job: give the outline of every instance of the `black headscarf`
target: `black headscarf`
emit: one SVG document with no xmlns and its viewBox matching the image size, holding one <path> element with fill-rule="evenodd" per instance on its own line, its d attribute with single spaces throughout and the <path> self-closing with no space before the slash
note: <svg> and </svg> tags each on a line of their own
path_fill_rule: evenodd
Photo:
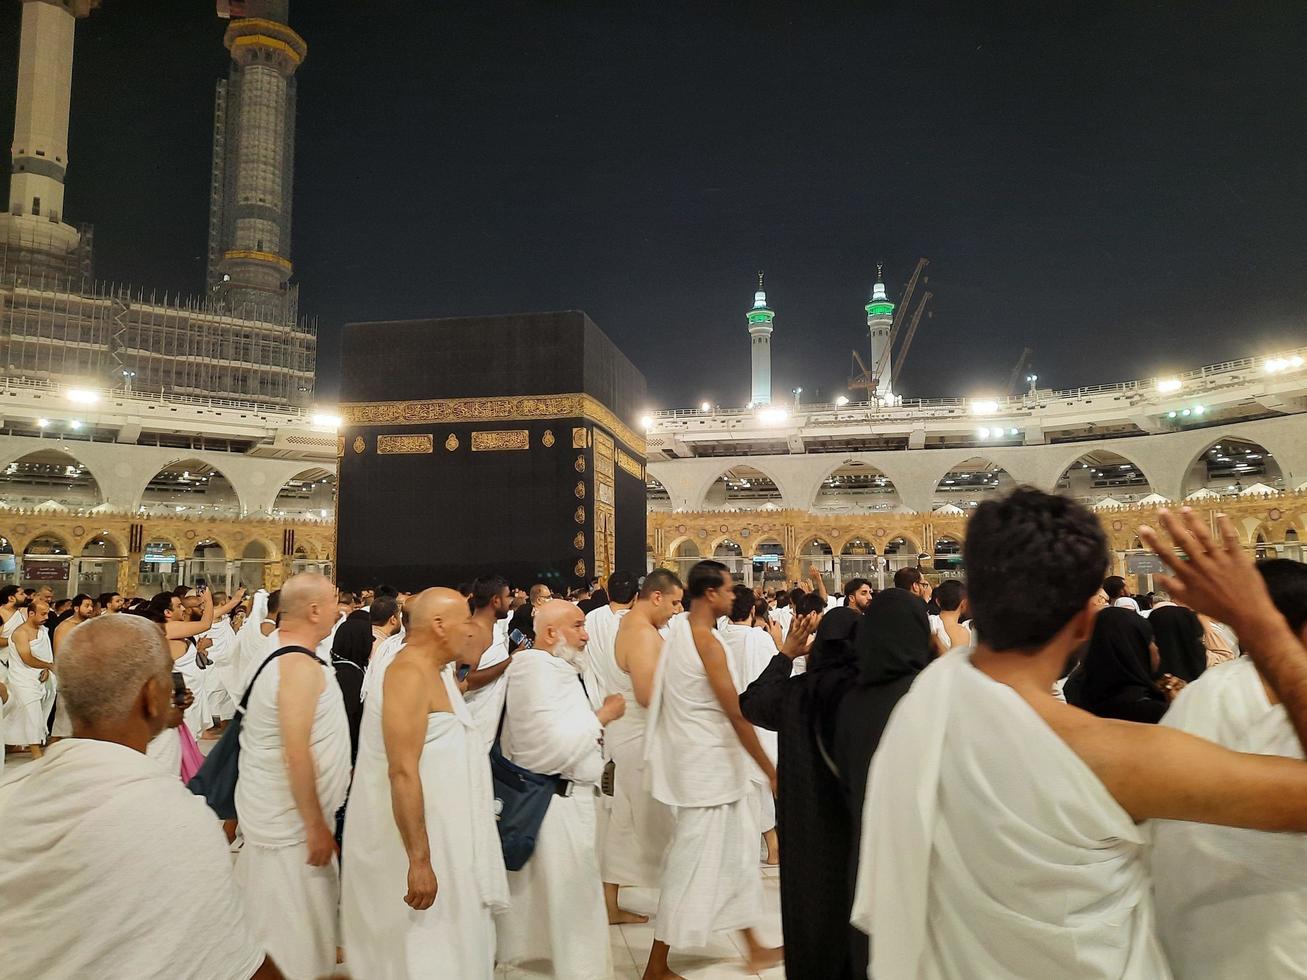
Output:
<svg viewBox="0 0 1307 980">
<path fill-rule="evenodd" d="M 930 626 L 924 601 L 903 589 L 889 589 L 876 596 L 864 615 L 856 637 L 858 672 L 854 688 L 842 701 L 837 718 L 833 755 L 839 768 L 851 815 L 859 828 L 870 762 L 894 708 L 920 672 L 931 660 Z"/>
<path fill-rule="evenodd" d="M 1157 722 L 1168 708 L 1167 698 L 1153 682 L 1150 648 L 1152 633 L 1148 621 L 1132 610 L 1111 606 L 1098 613 L 1083 662 L 1067 681 L 1065 692 L 1068 702 L 1101 717 L 1143 722 Z"/>
<path fill-rule="evenodd" d="M 374 638 L 368 620 L 350 617 L 337 628 L 331 648 L 332 663 L 344 661 L 364 669 L 369 661 Z"/>
<path fill-rule="evenodd" d="M 1150 615 L 1148 622 L 1152 629 L 1158 647 L 1160 663 L 1159 673 L 1168 673 L 1187 682 L 1193 681 L 1205 671 L 1207 664 L 1206 649 L 1203 641 L 1204 629 L 1197 615 L 1191 609 L 1172 605 L 1155 609 Z"/>
<path fill-rule="evenodd" d="M 833 742 L 837 712 L 840 702 L 857 680 L 858 672 L 855 636 L 863 616 L 854 610 L 845 607 L 834 609 L 824 615 L 816 631 L 809 655 L 809 665 L 811 700 L 814 722 L 819 728 L 824 744 L 829 747 Z"/>
</svg>

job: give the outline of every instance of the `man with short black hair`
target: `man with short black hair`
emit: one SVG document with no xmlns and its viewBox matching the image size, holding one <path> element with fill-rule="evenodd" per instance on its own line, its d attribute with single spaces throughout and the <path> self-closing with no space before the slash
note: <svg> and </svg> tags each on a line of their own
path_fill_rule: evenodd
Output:
<svg viewBox="0 0 1307 980">
<path fill-rule="evenodd" d="M 762 769 L 774 793 L 777 774 L 752 725 L 744 718 L 717 620 L 731 611 L 735 596 L 732 579 L 725 565 L 708 559 L 697 563 L 688 575 L 689 614 L 671 621 L 651 702 L 646 755 L 653 798 L 675 809 L 675 831 L 663 865 L 654 939 L 643 980 L 665 980 L 674 976 L 667 962 L 671 947 L 704 947 L 714 931 L 742 930 L 749 969 L 755 973 L 780 961 L 781 950 L 764 948 L 752 930 L 761 915 L 762 885 L 758 865 L 760 832 L 750 803 L 749 757 Z M 806 631 L 796 622 L 786 642 L 788 648 L 806 641 Z"/>
<path fill-rule="evenodd" d="M 1129 595 L 1126 581 L 1122 576 L 1114 575 L 1106 578 L 1103 583 L 1103 588 L 1107 595 L 1110 605 L 1115 607 L 1126 608 L 1136 612 L 1140 611 L 1139 606 L 1135 599 Z"/>
<path fill-rule="evenodd" d="M 927 667 L 895 709 L 872 764 L 865 806 L 853 923 L 871 935 L 874 976 L 946 979 L 988 976 L 1159 978 L 1172 975 L 1158 940 L 1141 820 L 1164 818 L 1276 831 L 1307 830 L 1307 763 L 1235 752 L 1167 727 L 1102 719 L 1058 701 L 1050 693 L 1070 654 L 1087 636 L 1096 615 L 1090 604 L 1107 569 L 1107 539 L 1096 516 L 1069 498 L 1024 487 L 975 508 L 964 548 L 971 611 L 979 640 L 974 647 L 954 650 Z M 1234 625 L 1301 736 L 1307 732 L 1307 653 L 1276 608 L 1227 518 L 1220 518 L 1221 540 L 1213 540 L 1205 521 L 1186 509 L 1180 517 L 1161 511 L 1167 542 L 1145 526 L 1139 535 L 1172 570 L 1168 582 L 1178 601 Z"/>
<path fill-rule="evenodd" d="M 0 589 L 0 651 L 5 651 L 0 657 L 0 662 L 7 662 L 8 658 L 5 648 L 9 646 L 9 641 L 12 634 L 24 620 L 26 615 L 25 611 L 30 601 L 27 593 L 22 587 L 15 585 L 6 585 Z"/>
<path fill-rule="evenodd" d="M 968 626 L 960 620 L 966 611 L 966 589 L 962 582 L 952 579 L 943 581 L 933 594 L 936 603 L 940 609 L 939 616 L 931 615 L 930 620 L 936 655 L 941 655 L 956 647 L 969 645 L 973 639 Z"/>
<path fill-rule="evenodd" d="M 475 669 L 469 672 L 462 685 L 465 700 L 487 749 L 492 745 L 503 708 L 505 683 L 503 677 L 510 664 L 512 655 L 506 636 L 496 626 L 507 619 L 512 593 L 506 580 L 497 574 L 477 578 L 470 586 L 469 604 L 482 652 Z"/>
<path fill-rule="evenodd" d="M 873 590 L 870 581 L 863 578 L 853 578 L 844 584 L 844 596 L 846 605 L 861 614 L 866 612 L 873 598 Z"/>
<path fill-rule="evenodd" d="M 39 759 L 47 739 L 46 721 L 54 698 L 53 659 L 48 631 L 44 628 L 51 607 L 39 598 L 30 602 L 25 616 L 11 635 L 8 685 L 11 699 L 7 705 L 6 738 L 10 744 L 29 746 L 32 758 Z"/>
<path fill-rule="evenodd" d="M 586 648 L 587 655 L 582 677 L 592 706 L 597 710 L 608 695 L 621 692 L 625 685 L 614 657 L 614 642 L 621 618 L 627 613 L 636 596 L 638 585 L 637 577 L 629 572 L 615 571 L 608 577 L 605 603 L 591 609 L 586 613 L 586 628 L 589 639 Z"/>
<path fill-rule="evenodd" d="M 110 591 L 100 595 L 98 599 L 98 603 L 103 613 L 110 614 L 114 614 L 122 612 L 125 602 L 121 594 L 115 591 Z"/>
<path fill-rule="evenodd" d="M 55 712 L 51 730 L 51 740 L 72 736 L 72 728 L 66 707 L 66 699 L 59 690 L 58 677 L 60 673 L 59 658 L 63 644 L 73 629 L 95 617 L 95 602 L 88 594 L 78 594 L 72 601 L 72 613 L 61 622 L 55 629 L 51 639 L 52 650 L 54 655 L 55 695 Z"/>
<path fill-rule="evenodd" d="M 609 924 L 642 924 L 648 917 L 619 908 L 619 887 L 658 888 L 662 858 L 672 835 L 673 817 L 669 808 L 652 797 L 646 784 L 645 739 L 647 716 L 663 641 L 661 633 L 673 616 L 682 612 L 683 587 L 678 577 L 668 569 L 656 568 L 646 576 L 630 611 L 620 619 L 613 644 L 615 664 L 624 681 L 618 691 L 626 703 L 626 712 L 607 727 L 603 746 L 613 765 L 611 817 L 603 841 L 601 865 Z"/>
<path fill-rule="evenodd" d="M 893 587 L 910 592 L 929 604 L 932 594 L 932 587 L 922 574 L 919 568 L 914 566 L 905 566 L 895 572 L 893 580 Z"/>
</svg>

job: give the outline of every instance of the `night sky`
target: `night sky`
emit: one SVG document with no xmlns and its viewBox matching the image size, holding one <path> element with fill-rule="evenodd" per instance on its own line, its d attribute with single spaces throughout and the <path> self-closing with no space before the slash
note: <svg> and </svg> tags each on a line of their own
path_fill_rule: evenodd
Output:
<svg viewBox="0 0 1307 980">
<path fill-rule="evenodd" d="M 934 316 L 920 328 L 899 390 L 910 398 L 981 394 L 1002 387 L 1023 346 L 1031 346 L 1040 380 L 1060 387 L 1118 381 L 1272 350 L 1307 340 L 1307 98 L 1302 59 L 1307 6 L 1299 3 L 803 3 L 356 3 L 298 0 L 290 20 L 310 45 L 300 80 L 293 254 L 303 310 L 320 319 L 319 396 L 325 405 L 336 393 L 340 325 L 352 320 L 582 308 L 648 376 L 651 408 L 748 400 L 749 346 L 744 317 L 761 267 L 776 318 L 772 360 L 777 394 L 797 384 L 824 400 L 844 391 L 852 347 L 867 347 L 863 306 L 878 260 L 895 299 L 918 256 L 929 257 Z M 192 294 L 203 287 L 214 81 L 226 73 L 223 27 L 207 0 L 107 0 L 78 30 L 66 216 L 95 224 L 98 276 Z M 20 4 L 0 3 L 0 133 L 10 135 Z"/>
</svg>

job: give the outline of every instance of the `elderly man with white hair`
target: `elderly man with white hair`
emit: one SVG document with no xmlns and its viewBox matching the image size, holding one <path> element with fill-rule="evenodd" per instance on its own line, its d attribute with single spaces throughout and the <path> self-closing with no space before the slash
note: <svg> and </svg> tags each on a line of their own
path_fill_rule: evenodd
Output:
<svg viewBox="0 0 1307 980">
<path fill-rule="evenodd" d="M 332 974 L 336 963 L 339 880 L 334 817 L 344 801 L 350 777 L 351 742 L 343 699 L 332 668 L 314 653 L 337 622 L 335 586 L 319 574 L 303 573 L 290 578 L 281 589 L 278 647 L 264 656 L 274 657 L 252 682 L 240 733 L 240 771 L 235 790 L 236 811 L 245 841 L 234 868 L 252 923 L 288 978 L 308 980 Z"/>
<path fill-rule="evenodd" d="M 520 871 L 509 871 L 510 909 L 498 922 L 498 958 L 503 964 L 550 958 L 555 976 L 576 980 L 606 980 L 612 974 L 606 910 L 597 861 L 595 795 L 604 764 L 601 746 L 603 728 L 624 713 L 625 703 L 620 694 L 610 695 L 596 712 L 591 706 L 579 677 L 587 638 L 584 613 L 573 603 L 554 599 L 536 608 L 534 648 L 518 651 L 506 673 L 506 700 L 501 749 L 512 762 L 533 772 L 561 777 L 557 793 L 552 797 L 531 858 Z"/>
<path fill-rule="evenodd" d="M 14 769 L 0 785 L 0 933 L 5 939 L 0 971 L 11 977 L 75 978 L 88 976 L 202 980 L 273 980 L 282 976 L 252 935 L 233 881 L 228 847 L 216 819 L 201 800 L 145 755 L 146 744 L 167 726 L 182 722 L 172 703 L 171 658 L 161 630 L 146 620 L 129 615 L 90 620 L 70 633 L 60 650 L 60 694 L 65 700 L 74 735 L 51 747 L 40 761 Z"/>
</svg>

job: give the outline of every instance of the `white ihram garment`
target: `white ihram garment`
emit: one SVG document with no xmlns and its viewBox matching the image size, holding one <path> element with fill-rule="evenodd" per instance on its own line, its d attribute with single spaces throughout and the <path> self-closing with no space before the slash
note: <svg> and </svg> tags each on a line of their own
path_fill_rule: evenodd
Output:
<svg viewBox="0 0 1307 980">
<path fill-rule="evenodd" d="M 501 744 L 504 754 L 516 764 L 539 774 L 557 774 L 574 783 L 571 797 L 552 797 L 532 856 L 522 870 L 508 873 L 511 910 L 498 918 L 498 953 L 500 962 L 512 964 L 537 959 L 552 959 L 554 976 L 568 980 L 607 980 L 612 972 L 606 911 L 599 873 L 595 839 L 595 787 L 604 767 L 599 742 L 603 730 L 588 701 L 575 668 L 545 651 L 523 650 L 516 654 L 507 672 L 507 712 Z"/>
<path fill-rule="evenodd" d="M 334 858 L 326 867 L 308 866 L 305 828 L 292 797 L 279 720 L 278 695 L 283 657 L 271 661 L 254 686 L 240 732 L 240 769 L 235 791 L 235 802 L 245 843 L 236 860 L 236 878 L 242 889 L 251 924 L 288 980 L 310 980 L 331 974 L 335 967 L 336 919 L 339 894 L 338 867 Z M 350 739 L 343 699 L 332 669 L 319 663 L 326 684 L 316 703 L 309 745 L 314 762 L 317 795 L 327 827 L 335 828 L 335 815 L 345 798 L 350 772 Z"/>
<path fill-rule="evenodd" d="M 1227 978 L 1307 978 L 1307 834 L 1279 833 L 1170 821 L 1152 821 L 1150 861 L 1156 899 L 1159 934 L 1177 980 L 1223 980 Z M 1235 751 L 1303 760 L 1304 752 L 1283 705 L 1270 703 L 1254 662 L 1243 658 L 1210 669 L 1183 690 L 1161 723 L 1205 738 Z"/>
<path fill-rule="evenodd" d="M 585 622 L 588 639 L 585 648 L 585 656 L 582 676 L 587 694 L 594 710 L 599 710 L 605 698 L 611 694 L 621 692 L 624 685 L 629 685 L 629 677 L 624 683 L 623 678 L 627 676 L 617 664 L 615 656 L 615 638 L 621 619 L 629 610 L 623 608 L 615 611 L 606 603 L 586 614 Z"/>
<path fill-rule="evenodd" d="M 40 679 L 40 670 L 26 664 L 19 653 L 12 631 L 9 636 L 9 681 L 10 699 L 6 709 L 7 719 L 5 737 L 9 745 L 43 745 L 47 739 L 46 721 L 55 693 L 54 673 L 48 673 L 45 682 Z M 31 655 L 46 662 L 52 661 L 48 630 L 41 626 L 29 645 Z M 15 614 L 10 621 L 17 619 Z"/>
<path fill-rule="evenodd" d="M 179 779 L 181 774 L 182 746 L 180 733 L 178 728 L 165 728 L 147 744 L 146 756 L 156 762 L 167 772 Z"/>
<path fill-rule="evenodd" d="M 230 855 L 216 818 L 205 804 L 141 753 L 114 743 L 75 738 L 53 745 L 41 760 L 13 769 L 0 786 L 0 935 L 4 936 L 0 976 L 68 980 L 96 977 L 142 980 L 246 980 L 261 966 L 265 951 L 255 942 L 232 877 Z"/>
<path fill-rule="evenodd" d="M 183 656 L 174 661 L 173 669 L 182 674 L 185 686 L 193 694 L 193 704 L 184 711 L 184 723 L 197 738 L 212 724 L 213 718 L 208 695 L 208 678 L 211 668 L 201 668 L 198 663 L 195 642 L 189 638 L 184 641 L 187 648 Z"/>
<path fill-rule="evenodd" d="M 671 840 L 674 823 L 671 808 L 653 798 L 648 787 L 646 762 L 644 758 L 647 711 L 636 699 L 630 675 L 619 669 L 621 687 L 610 693 L 621 693 L 625 703 L 625 714 L 607 726 L 604 735 L 605 751 L 614 763 L 614 788 L 608 825 L 601 852 L 602 881 L 619 885 L 659 888 L 662 863 Z"/>
<path fill-rule="evenodd" d="M 243 694 L 236 659 L 237 635 L 226 616 L 215 622 L 203 636 L 213 640 L 207 655 L 212 662 L 208 670 L 213 680 L 207 686 L 211 712 L 215 717 L 230 718 L 234 715 L 234 706 Z"/>
<path fill-rule="evenodd" d="M 1056 977 L 1083 980 L 1162 980 L 1172 977 L 1157 939 L 1142 833 L 1095 774 L 1016 692 L 972 667 L 969 648 L 948 653 L 923 671 L 893 713 L 872 764 L 864 812 L 853 924 L 871 935 L 872 976 L 923 980 Z"/>
<path fill-rule="evenodd" d="M 439 888 L 432 908 L 417 912 L 404 903 L 409 862 L 394 816 L 382 725 L 382 669 L 377 675 L 377 688 L 365 703 L 358 756 L 345 821 L 341 907 L 344 945 L 351 975 L 370 980 L 405 980 L 422 977 L 434 980 L 491 980 L 494 973 L 495 933 L 492 912 L 507 909 L 508 889 L 495 819 L 491 778 L 481 737 L 451 675 L 441 673 L 453 711 L 429 713 L 419 766 L 431 863 Z"/>
<path fill-rule="evenodd" d="M 675 830 L 663 867 L 654 937 L 675 947 L 704 947 L 713 932 L 753 927 L 762 913 L 762 885 L 758 863 L 760 834 L 750 796 L 752 785 L 739 739 L 710 686 L 692 634 L 687 613 L 674 618 L 659 661 L 646 736 L 646 755 L 654 798 L 674 808 Z M 725 646 L 724 638 L 714 629 L 714 637 Z"/>
<path fill-rule="evenodd" d="M 503 708 L 506 685 L 505 674 L 502 674 L 489 684 L 467 693 L 465 701 L 487 753 L 493 743 Z M 509 651 L 507 640 L 493 643 L 484 652 L 479 660 L 477 669 L 488 669 L 508 659 Z"/>
<path fill-rule="evenodd" d="M 779 652 L 772 637 L 765 629 L 739 624 L 730 624 L 721 630 L 737 692 L 741 694 L 760 675 Z M 745 753 L 754 788 L 752 799 L 757 824 L 764 831 L 770 831 L 776 827 L 775 799 L 772 794 L 770 782 L 760 767 Z M 773 766 L 778 762 L 778 733 L 755 726 L 757 737 Z"/>
</svg>

